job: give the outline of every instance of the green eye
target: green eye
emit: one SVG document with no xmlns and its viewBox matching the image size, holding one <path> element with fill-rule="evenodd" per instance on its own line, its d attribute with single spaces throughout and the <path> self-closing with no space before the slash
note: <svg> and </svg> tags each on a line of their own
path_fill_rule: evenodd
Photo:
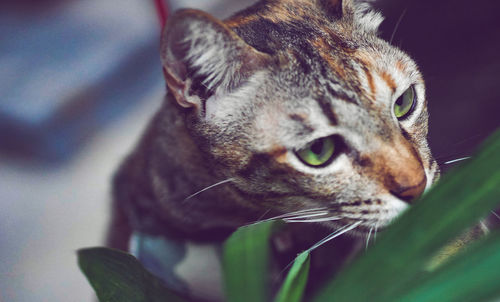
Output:
<svg viewBox="0 0 500 302">
<path fill-rule="evenodd" d="M 415 105 L 415 93 L 414 88 L 415 87 L 411 86 L 397 99 L 394 105 L 394 112 L 395 116 L 399 119 L 401 119 L 407 116 L 413 109 Z"/>
<path fill-rule="evenodd" d="M 333 137 L 326 137 L 315 140 L 304 148 L 296 152 L 298 158 L 306 164 L 310 166 L 317 167 L 323 166 L 329 163 L 334 156 L 335 150 L 335 145 Z"/>
</svg>

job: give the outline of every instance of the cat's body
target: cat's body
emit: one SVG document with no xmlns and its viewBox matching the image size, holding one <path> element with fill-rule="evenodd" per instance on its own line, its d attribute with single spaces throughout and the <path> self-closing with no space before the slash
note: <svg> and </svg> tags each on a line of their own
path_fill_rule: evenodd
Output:
<svg viewBox="0 0 500 302">
<path fill-rule="evenodd" d="M 207 242 L 220 241 L 238 227 L 265 217 L 314 208 L 326 208 L 321 225 L 330 230 L 356 223 L 355 233 L 365 234 L 384 227 L 437 179 L 439 171 L 427 145 L 427 114 L 423 80 L 415 64 L 407 55 L 375 36 L 382 18 L 365 4 L 350 0 L 271 0 L 261 2 L 223 22 L 199 11 L 185 10 L 171 16 L 162 40 L 162 59 L 169 93 L 137 147 L 124 163 L 115 177 L 113 219 L 109 240 L 111 246 L 126 249 L 131 233 L 136 232 Z M 410 109 L 402 115 L 396 108 L 410 92 L 413 99 Z M 220 181 L 224 183 L 187 199 L 192 194 Z"/>
</svg>

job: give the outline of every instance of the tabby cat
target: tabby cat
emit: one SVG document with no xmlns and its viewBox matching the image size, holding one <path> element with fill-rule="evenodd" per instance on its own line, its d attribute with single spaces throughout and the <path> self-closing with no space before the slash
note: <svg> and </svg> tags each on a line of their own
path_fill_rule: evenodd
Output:
<svg viewBox="0 0 500 302">
<path fill-rule="evenodd" d="M 198 251 L 208 251 L 208 247 L 218 244 L 238 227 L 270 217 L 282 215 L 290 222 L 314 222 L 316 230 L 335 230 L 349 226 L 354 237 L 363 242 L 369 234 L 386 226 L 416 199 L 438 178 L 439 170 L 426 141 L 428 117 L 423 79 L 415 63 L 403 52 L 377 37 L 377 29 L 383 18 L 365 2 L 353 0 L 268 0 L 259 2 L 222 22 L 198 10 L 181 10 L 171 16 L 162 37 L 161 56 L 168 91 L 165 101 L 154 117 L 139 143 L 120 168 L 114 180 L 113 216 L 108 245 L 127 250 L 132 236 L 132 249 L 139 259 L 151 259 L 159 249 L 171 254 L 180 246 L 185 251 L 172 260 L 170 276 L 164 276 L 168 284 L 179 283 L 178 290 L 221 300 L 220 293 L 210 296 L 203 280 L 191 287 L 189 280 L 173 280 L 174 263 L 181 263 L 190 250 L 187 244 L 198 245 Z M 302 237 L 311 237 L 303 223 L 297 225 Z M 208 256 L 209 252 L 192 252 Z"/>
</svg>

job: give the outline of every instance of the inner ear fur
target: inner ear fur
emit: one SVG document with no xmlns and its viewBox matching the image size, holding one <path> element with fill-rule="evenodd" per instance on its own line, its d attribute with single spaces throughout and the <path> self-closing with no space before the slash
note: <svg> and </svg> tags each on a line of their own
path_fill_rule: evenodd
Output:
<svg viewBox="0 0 500 302">
<path fill-rule="evenodd" d="M 180 106 L 187 107 L 199 107 L 203 99 L 218 90 L 230 91 L 240 86 L 255 71 L 262 68 L 269 59 L 268 55 L 258 51 L 246 43 L 225 24 L 208 14 L 199 10 L 185 9 L 177 12 L 170 17 L 162 36 L 161 49 L 161 57 L 167 86 Z"/>
</svg>

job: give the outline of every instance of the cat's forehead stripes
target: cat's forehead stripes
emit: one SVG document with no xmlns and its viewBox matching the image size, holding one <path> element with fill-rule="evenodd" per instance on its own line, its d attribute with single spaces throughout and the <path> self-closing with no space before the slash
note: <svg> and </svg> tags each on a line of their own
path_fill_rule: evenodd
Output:
<svg viewBox="0 0 500 302">
<path fill-rule="evenodd" d="M 405 74 L 408 67 L 403 60 L 396 60 L 390 64 L 391 66 L 388 66 L 384 64 L 380 64 L 379 61 L 385 62 L 382 58 L 380 53 L 374 52 L 369 52 L 365 50 L 360 49 L 354 54 L 354 58 L 358 60 L 362 65 L 366 67 L 367 72 L 373 71 L 386 85 L 395 94 L 397 87 L 397 85 L 395 77 L 390 70 L 392 66 L 396 67 L 394 68 L 398 73 Z M 370 86 L 373 91 L 375 85 L 373 82 L 373 77 L 370 73 Z"/>
<path fill-rule="evenodd" d="M 387 86 L 391 89 L 393 93 L 395 93 L 397 88 L 397 85 L 394 79 L 388 72 L 384 71 L 383 70 L 380 74 L 381 78 L 386 82 Z"/>
<path fill-rule="evenodd" d="M 315 36 L 328 35 L 332 35 L 331 39 L 336 41 L 338 45 L 347 45 L 343 39 L 339 37 L 336 38 L 332 27 L 332 19 L 336 18 L 330 15 L 329 7 L 335 5 L 336 1 L 320 0 L 316 1 L 304 0 L 283 0 L 279 1 L 266 1 L 260 2 L 240 13 L 224 21 L 224 23 L 238 34 L 249 44 L 259 50 L 265 52 L 272 54 L 291 48 L 295 48 L 299 51 L 303 51 L 302 47 L 310 44 L 308 40 Z"/>
<path fill-rule="evenodd" d="M 372 55 L 363 50 L 358 50 L 353 54 L 353 59 L 359 66 L 362 71 L 362 75 L 366 79 L 366 83 L 364 89 L 369 99 L 373 101 L 376 100 L 379 87 L 376 82 L 376 62 L 375 62 L 377 55 Z"/>
<path fill-rule="evenodd" d="M 289 118 L 294 121 L 300 124 L 301 127 L 300 130 L 303 134 L 311 134 L 316 129 L 311 125 L 308 114 L 302 113 L 291 113 L 293 114 L 289 114 Z"/>
<path fill-rule="evenodd" d="M 369 91 L 368 91 L 370 100 L 374 100 L 376 97 L 377 92 L 376 88 L 375 81 L 368 67 L 364 65 L 362 65 L 361 68 L 363 71 L 365 76 L 368 83 Z"/>
<path fill-rule="evenodd" d="M 331 17 L 332 12 L 328 11 L 328 7 L 335 7 L 338 1 L 311 1 L 289 0 L 287 1 L 268 1 L 256 6 L 225 21 L 227 25 L 240 35 L 248 43 L 260 51 L 271 54 L 288 53 L 292 54 L 293 59 L 304 74 L 320 71 L 322 77 L 339 85 L 334 89 L 326 83 L 324 87 L 332 97 L 359 104 L 358 99 L 363 98 L 373 101 L 377 99 L 378 93 L 387 89 L 394 93 L 398 87 L 394 76 L 387 70 L 377 68 L 377 60 L 381 57 L 369 46 L 371 53 L 360 45 L 370 44 L 357 36 L 356 31 L 360 29 L 348 18 L 336 19 Z M 406 69 L 403 62 L 398 62 L 395 69 Z M 310 68 L 315 62 L 320 62 L 321 68 Z M 334 120 L 330 112 L 325 111 L 330 120 Z M 350 91 L 356 94 L 347 96 L 345 91 Z M 380 88 L 380 80 L 387 88 Z M 321 109 L 326 109 L 323 103 Z M 339 27 L 338 22 L 343 23 Z"/>
<path fill-rule="evenodd" d="M 280 1 L 268 1 L 259 5 L 251 7 L 241 13 L 226 20 L 225 23 L 230 27 L 237 27 L 241 26 L 264 19 L 277 24 L 283 22 L 289 23 L 291 22 L 304 21 L 306 18 L 310 20 L 313 15 L 311 12 L 316 10 L 316 5 L 311 0 L 282 0 Z"/>
<path fill-rule="evenodd" d="M 339 57 L 332 54 L 332 48 L 322 36 L 318 36 L 313 38 L 310 42 L 312 46 L 316 49 L 320 56 L 328 65 L 333 72 L 340 77 L 343 78 L 347 77 L 345 65 L 341 62 Z"/>
<path fill-rule="evenodd" d="M 338 120 L 336 116 L 330 103 L 330 102 L 323 97 L 317 97 L 319 98 L 315 98 L 315 100 L 319 105 L 324 115 L 328 118 L 330 125 L 334 126 L 338 124 Z"/>
</svg>

